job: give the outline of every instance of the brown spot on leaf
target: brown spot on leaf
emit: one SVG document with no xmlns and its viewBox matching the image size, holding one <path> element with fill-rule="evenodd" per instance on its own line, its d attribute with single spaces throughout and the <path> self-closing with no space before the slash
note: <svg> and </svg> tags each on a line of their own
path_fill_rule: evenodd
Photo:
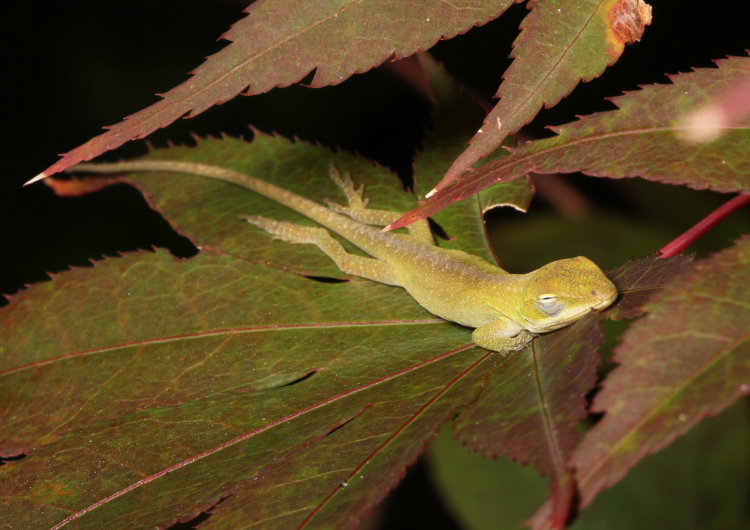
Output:
<svg viewBox="0 0 750 530">
<path fill-rule="evenodd" d="M 652 19 L 652 10 L 651 6 L 642 0 L 619 0 L 609 11 L 610 24 L 612 32 L 617 39 L 624 44 L 628 44 L 639 41 L 644 31 L 646 26 L 650 24 Z"/>
</svg>

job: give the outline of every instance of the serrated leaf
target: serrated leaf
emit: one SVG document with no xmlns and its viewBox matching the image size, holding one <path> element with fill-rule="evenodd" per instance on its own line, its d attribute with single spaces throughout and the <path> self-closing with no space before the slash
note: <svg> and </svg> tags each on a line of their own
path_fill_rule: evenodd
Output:
<svg viewBox="0 0 750 530">
<path fill-rule="evenodd" d="M 593 409 L 607 414 L 585 437 L 572 459 L 577 469 L 581 501 L 585 507 L 602 489 L 617 482 L 645 455 L 659 450 L 707 416 L 718 413 L 742 395 L 750 393 L 750 342 L 747 337 L 750 326 L 750 301 L 747 288 L 750 277 L 750 238 L 744 236 L 736 245 L 696 264 L 692 269 L 676 278 L 661 292 L 653 297 L 647 306 L 648 315 L 630 327 L 616 351 L 616 360 L 621 365 L 604 381 L 604 388 L 595 398 Z"/>
<path fill-rule="evenodd" d="M 130 255 L 66 273 L 16 296 L 2 313 L 2 364 L 0 404 L 5 419 L 0 454 L 29 453 L 24 459 L 0 467 L 0 492 L 8 515 L 20 524 L 50 526 L 67 520 L 88 528 L 109 525 L 163 526 L 210 508 L 210 523 L 222 527 L 253 523 L 266 527 L 350 526 L 397 482 L 439 426 L 475 398 L 492 354 L 470 345 L 470 330 L 431 317 L 401 290 L 358 279 L 339 283 L 318 282 L 287 271 L 328 274 L 315 248 L 277 242 L 238 219 L 239 214 L 256 213 L 305 222 L 281 206 L 249 192 L 206 179 L 145 174 L 127 176 L 146 192 L 151 203 L 205 250 L 194 258 L 179 262 L 161 252 Z M 324 167 L 332 160 L 359 182 L 366 181 L 375 208 L 414 202 L 389 173 L 351 156 L 260 134 L 252 144 L 231 139 L 199 141 L 196 147 L 155 151 L 151 156 L 217 163 L 266 177 L 318 200 L 336 193 Z M 466 201 L 445 216 L 446 224 L 480 213 L 475 201 Z M 66 182 L 66 194 L 96 189 L 90 180 Z M 478 222 L 466 234 L 474 246 L 483 233 Z M 464 234 L 456 234 L 451 243 L 460 247 Z"/>
<path fill-rule="evenodd" d="M 571 2 L 560 0 L 539 0 L 528 4 L 530 12 L 521 25 L 522 32 L 514 43 L 512 55 L 514 61 L 506 71 L 496 96 L 501 99 L 486 117 L 481 128 L 472 138 L 469 146 L 453 163 L 435 189 L 441 190 L 457 179 L 480 159 L 499 147 L 505 138 L 533 119 L 542 106 L 552 107 L 572 91 L 580 81 L 588 81 L 597 77 L 620 57 L 627 43 L 639 40 L 644 29 L 650 22 L 650 6 L 636 0 L 590 0 Z M 631 32 L 622 31 L 625 26 Z"/>
<path fill-rule="evenodd" d="M 538 337 L 531 347 L 497 361 L 484 390 L 476 401 L 455 420 L 456 438 L 473 451 L 478 451 L 491 458 L 504 455 L 523 464 L 533 463 L 542 474 L 555 475 L 564 471 L 566 455 L 571 452 L 577 440 L 576 424 L 587 415 L 585 395 L 596 383 L 597 350 L 604 338 L 598 324 L 601 315 L 593 313 L 562 332 Z"/>
<path fill-rule="evenodd" d="M 750 159 L 746 154 L 750 148 L 750 118 L 747 117 L 714 142 L 707 144 L 687 143 L 678 137 L 685 126 L 680 120 L 683 115 L 728 89 L 739 80 L 750 74 L 750 57 L 734 57 L 716 62 L 717 68 L 704 68 L 670 77 L 672 84 L 650 85 L 611 99 L 619 109 L 590 115 L 555 129 L 558 134 L 551 138 L 530 142 L 515 150 L 511 156 L 484 164 L 461 181 L 433 196 L 391 226 L 396 228 L 430 215 L 453 202 L 470 196 L 494 183 L 509 181 L 531 172 L 540 173 L 567 173 L 579 171 L 592 176 L 612 178 L 639 177 L 668 184 L 684 185 L 697 189 L 709 189 L 721 192 L 750 192 Z"/>
<path fill-rule="evenodd" d="M 635 314 L 649 296 L 671 277 L 685 269 L 688 259 L 681 257 L 661 260 L 649 257 L 632 261 L 609 272 L 608 276 L 617 286 L 620 296 L 615 304 L 601 313 L 595 313 L 556 333 L 541 336 L 534 341 L 531 347 L 504 361 L 503 369 L 490 373 L 485 387 L 476 402 L 470 405 L 456 420 L 457 439 L 473 449 L 493 458 L 502 454 L 521 463 L 531 462 L 541 473 L 551 475 L 550 498 L 528 523 L 534 528 L 560 527 L 569 517 L 575 493 L 569 462 L 579 438 L 577 428 L 579 422 L 587 415 L 586 396 L 596 383 L 596 370 L 599 364 L 598 347 L 604 339 L 598 323 L 604 318 Z M 532 385 L 535 391 L 529 392 L 528 385 Z"/>
<path fill-rule="evenodd" d="M 466 93 L 458 90 L 454 81 L 450 79 L 441 66 L 427 54 L 420 54 L 419 58 L 428 75 L 437 103 L 433 111 L 433 126 L 426 132 L 421 151 L 415 157 L 414 189 L 418 197 L 433 188 L 451 162 L 461 151 L 463 138 L 471 131 L 472 125 L 481 111 Z M 485 258 L 490 262 L 497 261 L 488 246 L 483 216 L 478 214 L 499 206 L 509 206 L 525 212 L 533 196 L 533 188 L 527 178 L 511 182 L 499 184 L 456 208 L 450 208 L 438 213 L 433 219 L 451 239 L 440 243 L 447 248 L 457 248 Z M 507 156 L 504 151 L 497 156 Z M 414 206 L 409 204 L 404 211 Z"/>
<path fill-rule="evenodd" d="M 298 507 L 296 522 L 301 522 L 316 504 L 330 505 L 357 498 L 361 509 L 317 515 L 332 524 L 354 518 L 388 490 L 454 406 L 472 399 L 474 382 L 448 399 L 443 398 L 462 384 L 488 353 L 476 348 L 466 349 L 470 331 L 430 317 L 400 290 L 365 281 L 329 285 L 233 258 L 203 253 L 188 261 L 177 261 L 162 252 L 130 255 L 63 274 L 15 298 L 2 313 L 2 455 L 29 452 L 27 457 L 0 467 L 4 515 L 22 526 L 50 526 L 69 517 L 85 527 L 120 521 L 139 526 L 164 524 L 171 518 L 189 516 L 252 482 L 266 492 L 265 501 L 252 505 L 257 518 L 274 509 L 274 500 Z M 277 480 L 288 475 L 311 486 L 281 495 Z M 348 475 L 354 470 L 369 477 L 358 487 Z M 351 483 L 345 494 L 326 497 L 348 479 Z M 334 448 L 341 442 L 347 445 L 346 455 Z"/>
<path fill-rule="evenodd" d="M 142 175 L 129 177 L 148 193 L 151 203 L 205 249 L 195 258 L 179 262 L 163 253 L 132 255 L 66 273 L 13 298 L 3 317 L 4 361 L 2 407 L 9 429 L 0 442 L 3 455 L 27 451 L 28 457 L 0 468 L 0 492 L 14 519 L 50 525 L 66 520 L 94 528 L 102 524 L 165 525 L 209 509 L 210 524 L 223 527 L 254 523 L 261 526 L 349 526 L 392 488 L 442 422 L 471 407 L 478 395 L 506 386 L 520 396 L 538 396 L 538 387 L 517 379 L 488 378 L 499 357 L 470 345 L 469 330 L 431 317 L 399 289 L 360 280 L 324 284 L 287 271 L 322 273 L 308 264 L 316 249 L 274 241 L 237 220 L 238 214 L 255 213 L 290 219 L 290 211 L 250 193 L 209 180 Z M 260 135 L 253 144 L 228 139 L 200 141 L 195 148 L 176 148 L 151 154 L 220 164 L 273 180 L 318 200 L 336 191 L 322 168 L 330 159 L 366 182 L 375 208 L 384 197 L 397 204 L 414 199 L 398 192 L 394 177 L 344 154 L 333 155 L 325 149 Z M 466 200 L 441 215 L 440 225 L 462 229 L 449 244 L 476 246 L 483 234 L 481 223 L 463 224 L 472 214 L 478 219 L 482 204 Z M 573 327 L 533 343 L 550 361 L 560 358 L 554 344 L 573 340 L 577 348 L 589 348 Z M 564 457 L 556 460 L 555 514 L 565 513 L 570 503 L 565 473 L 558 473 Z M 439 174 L 425 157 L 416 176 L 425 183 Z M 536 430 L 532 443 L 551 452 L 560 448 L 543 440 L 551 430 Z M 538 380 L 553 363 L 530 367 Z M 450 131 L 436 118 L 436 135 Z M 509 436 L 506 451 L 518 443 Z M 572 421 L 567 411 L 558 423 Z"/>
<path fill-rule="evenodd" d="M 299 2 L 295 0 L 260 1 L 254 3 L 244 11 L 248 14 L 222 36 L 229 44 L 196 69 L 189 80 L 163 94 L 160 101 L 134 114 L 66 154 L 35 179 L 45 178 L 117 147 L 130 140 L 143 138 L 183 116 L 193 117 L 214 105 L 228 101 L 241 93 L 258 94 L 297 82 L 314 70 L 315 74 L 308 86 L 319 87 L 340 83 L 356 72 L 363 72 L 391 58 L 398 59 L 430 47 L 441 38 L 448 38 L 499 16 L 515 0 L 465 0 L 459 4 L 436 0 L 408 3 L 397 0 L 328 0 L 324 2 Z"/>
<path fill-rule="evenodd" d="M 750 461 L 747 449 L 750 445 L 750 427 L 747 404 L 740 401 L 716 417 L 707 419 L 664 450 L 650 457 L 610 490 L 603 492 L 569 527 L 574 530 L 585 530 L 655 528 L 673 529 L 744 528 L 750 526 L 750 516 L 745 509 L 750 488 L 746 481 L 750 468 Z M 476 454 L 471 454 L 450 439 L 448 429 L 443 429 L 430 445 L 428 464 L 441 496 L 464 528 L 472 530 L 488 530 L 520 528 L 522 522 L 540 503 L 546 483 L 530 470 L 501 459 L 489 461 Z M 710 509 L 706 509 L 706 502 L 710 499 Z"/>
</svg>

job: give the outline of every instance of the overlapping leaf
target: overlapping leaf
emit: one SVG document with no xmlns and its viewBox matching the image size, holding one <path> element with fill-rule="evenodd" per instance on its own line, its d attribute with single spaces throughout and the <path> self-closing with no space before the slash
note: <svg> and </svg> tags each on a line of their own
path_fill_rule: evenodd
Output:
<svg viewBox="0 0 750 530">
<path fill-rule="evenodd" d="M 440 424 L 475 399 L 494 355 L 470 345 L 470 331 L 428 315 L 401 290 L 362 280 L 335 283 L 319 282 L 288 271 L 329 274 L 312 259 L 316 249 L 273 241 L 237 217 L 250 212 L 303 222 L 284 208 L 251 193 L 213 181 L 162 175 L 129 176 L 170 220 L 205 250 L 193 259 L 179 262 L 162 252 L 133 254 L 62 274 L 13 298 L 2 316 L 2 454 L 29 453 L 25 458 L 0 467 L 4 513 L 19 524 L 50 526 L 65 520 L 96 528 L 102 524 L 163 525 L 212 507 L 212 523 L 225 527 L 237 520 L 275 527 L 350 525 L 395 484 Z M 259 135 L 252 144 L 229 139 L 200 141 L 197 147 L 156 151 L 151 155 L 215 162 L 272 179 L 313 198 L 332 197 L 336 190 L 327 178 L 327 163 L 332 160 L 366 185 L 374 207 L 411 200 L 397 195 L 398 181 L 382 170 L 319 147 Z M 445 227 L 468 220 L 467 209 L 479 214 L 477 202 L 468 201 L 441 218 Z M 93 189 L 86 179 L 63 185 L 66 194 Z M 470 241 L 475 245 L 482 233 L 480 222 L 475 222 Z M 450 242 L 460 247 L 460 234 Z"/>
<path fill-rule="evenodd" d="M 592 383 L 595 359 L 579 328 L 593 325 L 597 318 L 538 340 L 531 349 L 503 359 L 470 345 L 470 330 L 431 317 L 401 290 L 365 281 L 319 282 L 289 271 L 317 276 L 339 274 L 312 248 L 273 241 L 237 217 L 250 212 L 303 222 L 281 206 L 218 181 L 161 175 L 128 176 L 146 193 L 152 204 L 204 250 L 194 258 L 180 262 L 162 252 L 133 254 L 55 276 L 53 280 L 14 297 L 2 314 L 0 402 L 3 425 L 0 449 L 4 455 L 26 452 L 27 457 L 0 467 L 0 490 L 9 516 L 24 526 L 74 521 L 86 528 L 103 524 L 163 525 L 210 508 L 212 524 L 225 527 L 240 522 L 274 527 L 351 525 L 395 484 L 441 423 L 462 410 L 470 418 L 487 408 L 487 396 L 513 397 L 530 403 L 523 412 L 541 426 L 523 438 L 544 455 L 534 463 L 561 478 L 573 426 L 583 412 L 583 396 Z M 229 139 L 200 141 L 197 147 L 156 151 L 151 155 L 217 163 L 272 180 L 313 198 L 335 197 L 324 167 L 332 160 L 367 186 L 375 208 L 411 202 L 392 176 L 344 154 L 260 134 L 252 144 Z M 515 185 L 478 200 L 465 201 L 435 217 L 458 249 L 480 247 L 483 228 L 478 218 L 482 208 L 502 196 L 520 206 L 530 190 Z M 420 158 L 416 177 L 420 185 L 431 186 L 445 168 L 427 150 Z M 497 427 L 501 413 L 486 423 L 485 436 L 519 459 L 527 459 L 513 435 L 500 440 Z M 433 152 L 459 123 L 438 112 L 437 129 L 425 146 Z M 555 514 L 565 513 L 570 501 L 557 487 Z M 90 188 L 89 181 L 66 184 L 67 192 Z M 581 368 L 574 380 L 549 375 Z M 483 436 L 464 421 L 467 436 Z M 533 379 L 512 376 L 531 369 Z"/>
<path fill-rule="evenodd" d="M 750 191 L 750 159 L 746 156 L 750 147 L 750 119 L 746 118 L 714 142 L 707 144 L 686 143 L 677 136 L 684 126 L 679 120 L 683 115 L 731 87 L 750 73 L 750 57 L 734 57 L 717 61 L 717 68 L 705 68 L 671 77 L 672 84 L 651 85 L 612 99 L 619 109 L 590 115 L 556 129 L 557 135 L 552 138 L 531 142 L 515 150 L 510 157 L 490 162 L 475 170 L 463 180 L 437 194 L 399 220 L 393 227 L 403 226 L 417 219 L 429 216 L 452 202 L 472 195 L 496 182 L 512 180 L 528 173 L 582 172 L 589 175 L 612 178 L 640 177 L 665 183 L 684 185 L 697 189 L 710 189 L 721 192 Z"/>
<path fill-rule="evenodd" d="M 456 438 L 470 449 L 494 458 L 503 454 L 522 463 L 532 463 L 543 474 L 551 475 L 553 483 L 550 501 L 535 518 L 535 527 L 543 528 L 548 520 L 566 521 L 571 506 L 573 485 L 568 476 L 569 462 L 579 438 L 577 425 L 587 414 L 585 395 L 594 387 L 599 360 L 597 349 L 603 339 L 598 323 L 601 318 L 609 317 L 636 316 L 648 298 L 670 278 L 684 270 L 690 260 L 682 257 L 660 260 L 651 257 L 627 263 L 608 274 L 621 294 L 617 303 L 602 314 L 593 314 L 560 333 L 546 335 L 536 339 L 531 348 L 503 359 L 489 377 L 488 385 L 476 402 L 455 420 Z M 494 377 L 505 383 L 492 385 Z"/>
<path fill-rule="evenodd" d="M 616 482 L 645 455 L 660 449 L 708 415 L 717 414 L 741 396 L 750 393 L 750 304 L 747 286 L 750 279 L 750 239 L 746 235 L 734 246 L 698 263 L 693 269 L 682 275 L 651 300 L 647 307 L 649 315 L 629 328 L 616 352 L 616 360 L 621 364 L 605 381 L 603 390 L 595 399 L 594 410 L 606 413 L 605 418 L 588 433 L 574 455 L 573 462 L 577 469 L 582 504 L 587 506 L 598 492 Z"/>
<path fill-rule="evenodd" d="M 369 478 L 345 496 L 360 499 L 368 489 L 381 496 L 421 449 L 421 443 L 458 402 L 472 399 L 470 387 L 451 400 L 441 401 L 488 352 L 466 348 L 469 331 L 431 318 L 401 291 L 369 282 L 321 283 L 234 258 L 205 253 L 182 263 L 161 252 L 124 257 L 61 275 L 13 302 L 3 313 L 2 453 L 32 452 L 26 458 L 2 467 L 4 515 L 22 526 L 50 525 L 72 516 L 84 526 L 124 521 L 141 526 L 162 524 L 171 517 L 191 515 L 250 481 L 267 491 L 266 510 L 254 510 L 256 518 L 274 510 L 273 498 L 297 510 L 291 520 L 300 522 L 355 469 Z M 309 486 L 281 495 L 278 486 L 284 473 Z M 344 521 L 362 511 L 348 511 L 326 519 Z M 347 452 L 334 449 L 340 443 L 347 444 Z M 415 429 L 413 436 L 394 436 Z"/>
<path fill-rule="evenodd" d="M 541 0 L 529 3 L 530 13 L 521 25 L 522 32 L 514 44 L 513 55 L 514 61 L 503 76 L 503 81 L 496 95 L 500 100 L 485 119 L 481 129 L 473 136 L 469 146 L 454 162 L 436 188 L 441 191 L 481 158 L 500 146 L 505 138 L 533 119 L 542 106 L 553 106 L 573 90 L 581 80 L 588 81 L 598 76 L 622 54 L 625 44 L 639 39 L 645 26 L 650 23 L 650 8 L 645 2 L 614 0 L 590 0 L 571 2 L 560 0 Z"/>
<path fill-rule="evenodd" d="M 188 81 L 164 93 L 160 101 L 134 114 L 66 154 L 36 178 L 42 178 L 64 170 L 82 161 L 89 160 L 130 140 L 144 137 L 185 115 L 194 116 L 214 105 L 228 101 L 241 93 L 256 94 L 297 82 L 315 69 L 310 86 L 317 87 L 340 83 L 355 73 L 365 71 L 391 58 L 402 58 L 429 47 L 442 38 L 450 37 L 498 17 L 514 0 L 464 0 L 460 2 L 433 0 L 414 3 L 397 0 L 328 0 L 324 2 L 300 2 L 296 0 L 259 0 L 246 9 L 247 16 L 235 24 L 222 38 L 231 42 L 195 70 Z"/>
</svg>

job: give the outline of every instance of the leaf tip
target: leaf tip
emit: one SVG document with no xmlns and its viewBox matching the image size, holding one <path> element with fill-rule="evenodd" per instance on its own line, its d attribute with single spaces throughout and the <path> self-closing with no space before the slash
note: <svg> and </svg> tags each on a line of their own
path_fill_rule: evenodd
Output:
<svg viewBox="0 0 750 530">
<path fill-rule="evenodd" d="M 48 177 L 49 176 L 46 172 L 42 172 L 37 175 L 23 184 L 24 187 L 30 185 L 34 183 L 42 180 Z"/>
</svg>

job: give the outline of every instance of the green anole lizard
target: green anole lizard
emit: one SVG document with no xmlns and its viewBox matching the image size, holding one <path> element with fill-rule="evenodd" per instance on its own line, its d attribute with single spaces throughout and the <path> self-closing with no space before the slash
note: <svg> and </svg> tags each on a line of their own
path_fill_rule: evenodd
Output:
<svg viewBox="0 0 750 530">
<path fill-rule="evenodd" d="M 592 310 L 600 310 L 610 306 L 617 296 L 616 288 L 593 262 L 583 256 L 555 261 L 527 274 L 511 274 L 477 256 L 461 251 L 436 247 L 426 219 L 407 226 L 408 234 L 381 231 L 375 226 L 386 226 L 398 218 L 401 213 L 366 208 L 367 201 L 363 199 L 362 188 L 356 189 L 347 174 L 343 180 L 332 165 L 330 175 L 335 184 L 342 189 L 348 201 L 348 206 L 327 202 L 327 207 L 265 181 L 228 169 L 190 162 L 142 160 L 107 164 L 79 164 L 68 172 L 120 173 L 138 171 L 154 171 L 187 173 L 220 180 L 244 187 L 279 203 L 313 220 L 324 228 L 304 226 L 257 216 L 243 216 L 248 222 L 284 241 L 316 245 L 328 255 L 342 272 L 386 284 L 402 287 L 425 309 L 441 318 L 474 328 L 472 338 L 477 345 L 494 351 L 505 352 L 523 349 L 536 334 L 548 332 L 567 326 Z M 340 235 L 372 257 L 357 256 L 347 252 L 328 230 Z"/>
</svg>

